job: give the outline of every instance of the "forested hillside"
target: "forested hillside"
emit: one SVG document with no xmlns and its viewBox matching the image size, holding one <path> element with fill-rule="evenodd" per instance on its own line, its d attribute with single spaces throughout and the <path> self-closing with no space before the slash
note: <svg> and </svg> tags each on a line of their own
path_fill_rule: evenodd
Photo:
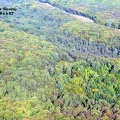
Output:
<svg viewBox="0 0 120 120">
<path fill-rule="evenodd" d="M 87 17 L 91 19 L 96 23 L 98 23 L 102 25 L 108 26 L 108 27 L 120 29 L 120 21 L 119 17 L 120 13 L 120 1 L 118 0 L 110 0 L 112 1 L 104 0 L 86 0 L 88 1 L 84 0 L 68 0 L 70 1 L 66 0 L 38 0 L 41 2 L 48 3 L 61 9 L 73 14 L 81 15 Z"/>
<path fill-rule="evenodd" d="M 38 0 L 40 1 L 32 0 L 7 0 L 4 2 L 0 2 L 0 7 L 17 8 L 13 15 L 0 15 L 0 120 L 119 120 L 120 118 L 120 33 L 119 29 L 120 19 L 120 4 L 119 0 L 112 0 L 108 2 L 107 0 L 87 0 L 89 1 L 81 0 Z M 93 22 L 86 22 L 83 17 L 93 20 Z M 72 14 L 75 15 L 82 16 L 80 19 L 75 18 Z"/>
</svg>

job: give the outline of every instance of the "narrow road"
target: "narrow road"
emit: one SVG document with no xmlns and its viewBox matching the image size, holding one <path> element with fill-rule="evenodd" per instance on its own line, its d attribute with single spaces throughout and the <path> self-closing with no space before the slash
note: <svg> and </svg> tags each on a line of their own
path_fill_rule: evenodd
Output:
<svg viewBox="0 0 120 120">
<path fill-rule="evenodd" d="M 61 10 L 58 8 L 51 5 L 47 3 L 38 2 L 37 5 L 39 4 L 39 7 L 44 8 L 50 8 L 59 10 L 65 12 L 65 13 L 70 15 L 75 18 L 84 22 L 93 22 L 94 24 L 94 21 L 86 17 L 82 16 L 69 13 L 63 10 Z"/>
<path fill-rule="evenodd" d="M 94 21 L 86 17 L 78 15 L 72 14 L 63 10 L 62 10 L 47 3 L 39 2 L 37 2 L 38 7 L 43 8 L 47 8 L 48 9 L 49 8 L 59 10 L 67 14 L 68 14 L 74 18 L 87 23 L 94 23 Z M 120 29 L 115 29 L 119 32 L 120 32 Z"/>
</svg>

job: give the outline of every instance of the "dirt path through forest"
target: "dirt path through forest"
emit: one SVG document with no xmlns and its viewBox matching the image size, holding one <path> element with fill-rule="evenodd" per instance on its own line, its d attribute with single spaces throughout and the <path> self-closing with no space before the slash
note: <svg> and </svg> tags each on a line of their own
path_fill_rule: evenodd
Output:
<svg viewBox="0 0 120 120">
<path fill-rule="evenodd" d="M 39 7 L 44 8 L 50 8 L 58 10 L 65 12 L 65 13 L 70 15 L 75 18 L 84 22 L 94 22 L 94 21 L 86 17 L 78 15 L 72 14 L 69 13 L 64 11 L 65 10 L 60 10 L 60 9 L 51 5 L 47 3 L 44 3 L 38 2 L 37 5 L 39 4 Z"/>
<path fill-rule="evenodd" d="M 67 14 L 68 14 L 74 18 L 82 21 L 88 23 L 88 22 L 91 23 L 89 22 L 94 23 L 94 21 L 86 17 L 78 15 L 72 14 L 69 13 L 63 10 L 61 10 L 58 8 L 51 5 L 47 3 L 37 2 L 38 7 L 43 8 L 45 8 L 50 9 L 50 8 L 54 9 L 59 10 Z M 119 28 L 118 30 L 117 28 L 118 32 L 120 32 Z"/>
</svg>

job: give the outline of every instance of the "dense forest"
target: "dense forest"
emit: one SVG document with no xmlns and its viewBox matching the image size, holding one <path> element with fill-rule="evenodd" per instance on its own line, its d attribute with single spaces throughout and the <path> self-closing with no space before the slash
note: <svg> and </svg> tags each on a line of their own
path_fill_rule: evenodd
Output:
<svg viewBox="0 0 120 120">
<path fill-rule="evenodd" d="M 38 0 L 41 2 L 51 4 L 51 5 L 59 8 L 69 13 L 80 15 L 87 17 L 91 19 L 96 23 L 98 23 L 102 25 L 108 26 L 108 27 L 120 29 L 120 22 L 119 18 L 120 12 L 120 1 L 118 0 L 112 0 L 108 2 L 107 0 L 88 0 L 86 3 L 86 0 L 68 0 L 70 1 L 66 0 Z"/>
<path fill-rule="evenodd" d="M 108 2 L 107 0 L 54 0 L 8 0 L 0 2 L 0 8 L 17 8 L 13 15 L 0 15 L 0 120 L 120 120 L 120 29 L 120 4 L 119 0 L 112 0 Z M 94 21 L 92 22 L 88 22 L 75 18 L 71 14 L 85 17 Z"/>
</svg>

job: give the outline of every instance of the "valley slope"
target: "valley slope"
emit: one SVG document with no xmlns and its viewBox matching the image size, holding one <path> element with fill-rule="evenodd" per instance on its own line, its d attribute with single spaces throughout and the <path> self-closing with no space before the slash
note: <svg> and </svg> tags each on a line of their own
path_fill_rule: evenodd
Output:
<svg viewBox="0 0 120 120">
<path fill-rule="evenodd" d="M 71 0 L 68 2 L 64 0 L 59 1 L 57 0 L 41 0 L 37 1 L 33 0 L 28 1 L 24 0 L 11 0 L 0 4 L 1 6 L 14 7 L 18 10 L 11 16 L 1 15 L 0 18 L 0 120 L 48 120 L 84 120 L 88 119 L 95 120 L 119 120 L 120 116 L 120 33 L 118 29 L 119 18 L 114 18 L 116 19 L 114 23 L 116 26 L 105 25 L 107 20 L 102 17 L 106 15 L 106 10 L 111 10 L 116 5 L 115 11 L 117 9 L 120 16 L 118 8 L 120 8 L 119 1 L 112 1 L 104 6 L 102 6 L 106 1 L 97 2 L 92 0 L 88 0 L 84 5 L 85 1 Z M 79 20 L 73 16 L 67 11 L 70 10 L 77 12 L 86 14 L 89 16 L 83 15 L 84 16 L 95 21 L 90 23 L 80 19 Z M 99 21 L 98 22 L 91 18 L 94 13 Z M 98 16 L 98 12 L 93 13 L 93 8 L 99 11 L 102 16 Z M 74 13 L 74 15 L 80 15 L 82 14 Z M 114 19 L 111 12 L 110 17 Z M 7 4 L 11 2 L 11 5 Z M 91 6 L 96 6 L 95 8 Z"/>
</svg>

